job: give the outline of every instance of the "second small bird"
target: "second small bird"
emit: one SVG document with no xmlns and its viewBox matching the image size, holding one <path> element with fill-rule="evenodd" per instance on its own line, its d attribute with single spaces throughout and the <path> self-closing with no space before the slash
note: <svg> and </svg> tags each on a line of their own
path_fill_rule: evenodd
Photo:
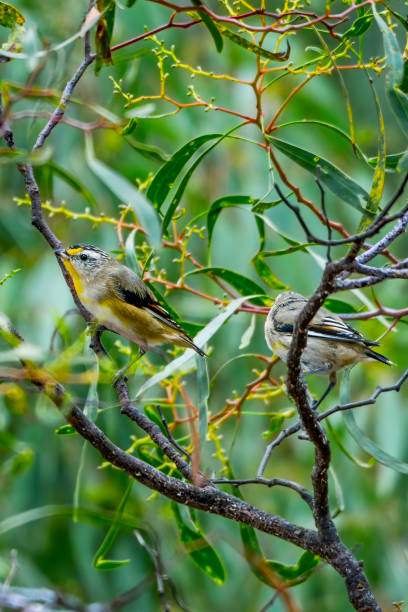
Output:
<svg viewBox="0 0 408 612">
<path fill-rule="evenodd" d="M 95 246 L 82 244 L 77 244 L 65 250 L 61 249 L 55 251 L 56 255 L 62 258 L 74 284 L 79 299 L 94 317 L 97 323 L 137 344 L 143 354 L 151 346 L 162 343 L 169 343 L 193 349 L 202 356 L 206 355 L 194 342 L 190 336 L 179 326 L 159 303 L 152 292 L 134 272 L 114 259 L 107 253 Z"/>
<path fill-rule="evenodd" d="M 384 356 L 372 350 L 370 346 L 377 346 L 379 343 L 368 340 L 356 330 L 344 322 L 341 318 L 324 308 L 320 308 L 308 326 L 307 331 L 307 344 L 301 356 L 301 365 L 306 375 L 310 374 L 329 375 L 332 383 L 336 382 L 336 371 L 357 362 L 377 360 L 388 365 L 392 365 L 391 361 Z M 291 345 L 293 332 L 296 321 L 308 300 L 300 294 L 289 291 L 278 295 L 268 315 L 265 326 L 265 339 L 270 349 L 275 353 L 286 363 L 289 350 Z"/>
</svg>

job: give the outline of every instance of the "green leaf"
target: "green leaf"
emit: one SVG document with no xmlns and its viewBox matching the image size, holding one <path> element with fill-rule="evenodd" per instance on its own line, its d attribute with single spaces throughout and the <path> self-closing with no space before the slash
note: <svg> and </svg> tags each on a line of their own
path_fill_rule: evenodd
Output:
<svg viewBox="0 0 408 612">
<path fill-rule="evenodd" d="M 387 65 L 389 66 L 388 77 L 389 81 L 387 91 L 390 101 L 392 109 L 405 133 L 408 134 L 408 97 L 401 88 L 404 82 L 404 62 L 395 33 L 384 21 L 378 14 L 374 4 L 373 3 L 372 8 L 375 19 L 383 38 L 384 51 L 387 58 Z"/>
<path fill-rule="evenodd" d="M 223 36 L 224 36 L 230 40 L 234 43 L 246 49 L 257 56 L 263 57 L 270 60 L 280 62 L 286 61 L 290 55 L 290 46 L 287 38 L 287 50 L 283 52 L 274 53 L 255 44 L 243 37 L 230 30 L 224 26 L 219 26 L 219 28 Z"/>
<path fill-rule="evenodd" d="M 83 198 L 93 209 L 97 209 L 98 207 L 97 203 L 93 195 L 87 187 L 76 178 L 76 177 L 69 173 L 63 168 L 52 161 L 48 161 L 46 165 L 52 172 L 64 181 L 73 188 L 76 192 L 80 194 Z"/>
<path fill-rule="evenodd" d="M 269 303 L 269 299 L 265 294 L 264 289 L 253 280 L 243 275 L 231 270 L 224 268 L 210 266 L 212 267 L 205 267 L 193 270 L 185 274 L 185 278 L 191 276 L 201 274 L 206 274 L 210 276 L 215 276 L 224 280 L 234 287 L 241 295 L 257 294 L 261 294 L 261 297 L 254 297 L 251 301 L 255 304 L 262 305 L 266 305 Z"/>
<path fill-rule="evenodd" d="M 180 541 L 184 546 L 191 560 L 210 578 L 218 585 L 224 584 L 226 576 L 224 567 L 219 556 L 213 547 L 211 546 L 197 522 L 194 523 L 194 529 L 187 525 L 183 519 L 178 505 L 172 501 L 172 508 L 179 531 Z"/>
<path fill-rule="evenodd" d="M 129 8 L 130 8 L 135 4 L 136 0 L 126 0 L 126 7 Z"/>
<path fill-rule="evenodd" d="M 169 192 L 174 186 L 175 181 L 183 168 L 193 155 L 201 146 L 207 142 L 221 137 L 223 134 L 206 134 L 193 139 L 184 145 L 172 155 L 169 161 L 160 168 L 154 177 L 146 194 L 147 198 L 152 202 L 159 212 Z"/>
<path fill-rule="evenodd" d="M 126 142 L 136 151 L 146 158 L 154 161 L 165 162 L 169 160 L 169 155 L 163 151 L 158 147 L 140 142 L 134 139 L 133 137 L 126 134 L 125 137 Z"/>
<path fill-rule="evenodd" d="M 316 155 L 308 150 L 270 136 L 266 135 L 266 137 L 280 151 L 299 165 L 316 176 L 318 166 L 320 170 L 319 177 L 321 182 L 336 195 L 342 200 L 363 213 L 364 209 L 362 205 L 362 201 L 367 201 L 369 196 L 367 192 L 355 181 L 330 162 L 321 157 Z"/>
<path fill-rule="evenodd" d="M 342 36 L 342 40 L 347 40 L 351 38 L 360 36 L 368 30 L 372 23 L 373 19 L 373 15 L 367 14 L 357 18 L 352 25 Z"/>
<path fill-rule="evenodd" d="M 234 299 L 223 311 L 222 311 L 215 317 L 195 336 L 194 341 L 199 348 L 203 348 L 206 343 L 228 319 L 243 302 L 249 298 L 249 296 Z M 194 349 L 187 349 L 183 354 L 168 364 L 162 371 L 148 379 L 140 388 L 136 396 L 135 401 L 140 400 L 145 391 L 165 379 L 170 377 L 174 372 L 183 367 L 186 367 L 195 353 Z"/>
<path fill-rule="evenodd" d="M 403 152 L 387 155 L 385 158 L 385 167 L 390 170 L 393 170 L 397 168 L 399 163 L 406 153 L 405 151 Z M 378 163 L 378 156 L 372 157 L 367 160 L 371 166 L 376 166 Z"/>
<path fill-rule="evenodd" d="M 181 199 L 187 185 L 194 171 L 208 153 L 229 135 L 241 126 L 240 124 L 234 127 L 222 135 L 200 155 L 197 158 L 192 164 L 183 177 L 179 185 L 173 198 L 168 207 L 163 220 L 162 227 L 163 232 L 165 232 Z"/>
<path fill-rule="evenodd" d="M 9 4 L 4 2 L 0 2 L 0 26 L 2 26 L 11 29 L 15 28 L 17 26 L 21 26 L 25 23 L 25 18 L 19 10 Z"/>
<path fill-rule="evenodd" d="M 247 347 L 250 343 L 254 334 L 256 325 L 256 320 L 255 313 L 253 313 L 250 319 L 250 323 L 248 327 L 243 334 L 241 338 L 241 341 L 239 346 L 238 349 L 241 350 Z"/>
<path fill-rule="evenodd" d="M 133 185 L 129 181 L 95 157 L 92 139 L 91 135 L 86 134 L 86 157 L 88 165 L 98 178 L 122 201 L 130 204 L 134 210 L 138 219 L 143 227 L 148 233 L 152 246 L 157 247 L 161 245 L 161 234 L 159 220 L 156 212 L 143 194 Z"/>
<path fill-rule="evenodd" d="M 215 225 L 221 211 L 225 208 L 235 207 L 238 205 L 254 205 L 258 200 L 250 196 L 244 195 L 234 195 L 230 196 L 225 196 L 218 199 L 213 202 L 208 210 L 207 215 L 208 246 L 209 249 L 211 242 Z"/>
<path fill-rule="evenodd" d="M 267 560 L 267 565 L 279 574 L 280 577 L 287 581 L 291 581 L 296 580 L 297 584 L 299 584 L 298 579 L 316 568 L 320 561 L 319 557 L 306 550 L 301 556 L 295 565 L 288 565 L 275 561 Z"/>
<path fill-rule="evenodd" d="M 0 286 L 4 284 L 8 279 L 10 279 L 18 273 L 22 271 L 22 269 L 20 268 L 16 268 L 18 269 L 15 269 L 6 274 L 1 280 L 0 278 Z"/>
<path fill-rule="evenodd" d="M 110 47 L 114 24 L 115 12 L 116 5 L 114 0 L 97 0 L 96 4 L 99 11 L 105 11 L 98 22 L 95 33 L 95 44 L 97 52 L 97 55 L 95 63 L 95 74 L 98 74 L 103 64 L 108 65 L 113 64 Z"/>
<path fill-rule="evenodd" d="M 218 28 L 211 18 L 207 13 L 203 11 L 199 11 L 200 18 L 201 18 L 203 23 L 207 28 L 209 32 L 213 39 L 217 52 L 221 52 L 223 48 L 223 40 Z M 192 0 L 192 4 L 196 6 L 203 6 L 203 3 L 199 0 Z"/>
<path fill-rule="evenodd" d="M 93 568 L 100 570 L 110 571 L 122 566 L 130 562 L 130 559 L 124 560 L 108 560 L 104 558 L 111 548 L 115 540 L 120 529 L 120 522 L 132 489 L 134 483 L 133 479 L 130 478 L 124 494 L 120 502 L 116 512 L 114 521 L 108 531 L 101 545 L 94 556 L 93 563 Z"/>
<path fill-rule="evenodd" d="M 47 163 L 52 153 L 52 149 L 49 147 L 43 147 L 35 151 L 27 151 L 23 149 L 16 149 L 12 150 L 4 148 L 0 148 L 0 165 L 8 164 L 10 163 L 17 164 L 28 163 L 34 165 L 41 165 Z M 3 50 L 0 53 L 4 55 Z"/>
<path fill-rule="evenodd" d="M 326 423 L 328 430 L 330 433 L 330 438 L 334 440 L 341 452 L 353 463 L 364 469 L 371 469 L 377 462 L 372 456 L 368 461 L 364 461 L 360 459 L 351 453 L 345 446 L 340 435 L 330 423 L 329 419 L 326 419 Z"/>
<path fill-rule="evenodd" d="M 159 427 L 163 434 L 167 436 L 167 434 L 166 430 L 155 405 L 151 404 L 146 404 L 144 407 L 144 411 L 147 417 Z"/>
<path fill-rule="evenodd" d="M 280 413 L 273 413 L 270 418 L 270 424 L 268 428 L 269 429 L 262 433 L 264 439 L 268 439 L 272 437 L 274 435 L 280 430 L 283 424 L 284 420 L 284 416 Z"/>
<path fill-rule="evenodd" d="M 285 290 L 290 288 L 279 280 L 272 271 L 268 264 L 265 261 L 263 255 L 264 252 L 260 252 L 255 256 L 251 262 L 254 266 L 258 274 L 263 281 L 269 286 L 274 289 L 279 290 Z"/>
<path fill-rule="evenodd" d="M 208 408 L 209 386 L 209 379 L 207 365 L 207 360 L 202 358 L 200 355 L 196 354 L 195 359 L 197 370 L 197 406 L 199 417 L 199 432 L 200 448 L 202 448 L 206 440 L 208 425 Z"/>
<path fill-rule="evenodd" d="M 296 241 L 290 241 L 294 243 L 290 247 L 273 251 L 261 251 L 259 255 L 263 258 L 268 257 L 272 257 L 286 255 L 294 252 L 301 251 L 307 252 L 307 248 L 311 246 L 315 246 L 315 243 L 296 243 Z M 287 239 L 281 234 L 280 234 L 282 238 Z"/>
<path fill-rule="evenodd" d="M 140 270 L 137 259 L 135 245 L 135 239 L 136 231 L 134 228 L 129 234 L 125 242 L 126 263 L 129 268 L 134 271 L 140 279 Z"/>
<path fill-rule="evenodd" d="M 67 424 L 62 426 L 61 426 L 55 430 L 55 434 L 58 435 L 72 435 L 78 433 L 72 425 Z"/>
<path fill-rule="evenodd" d="M 337 313 L 343 313 L 343 314 L 360 312 L 352 305 L 340 300 L 329 298 L 324 301 L 323 306 L 332 312 Z"/>
<path fill-rule="evenodd" d="M 385 129 L 383 116 L 380 104 L 374 86 L 370 79 L 369 82 L 372 90 L 375 102 L 378 120 L 378 142 L 377 146 L 378 150 L 377 161 L 368 200 L 366 206 L 366 211 L 374 215 L 377 213 L 380 207 L 380 202 L 383 194 L 385 182 L 386 160 L 386 148 Z M 365 215 L 363 215 L 358 228 L 358 233 L 362 232 L 367 228 L 370 223 L 370 219 Z"/>
<path fill-rule="evenodd" d="M 354 415 L 353 410 L 342 411 L 343 420 L 349 432 L 360 447 L 382 464 L 400 473 L 408 474 L 408 463 L 403 462 L 386 452 L 375 444 L 372 440 L 367 437 L 357 424 Z M 350 367 L 344 371 L 340 391 L 341 404 L 349 403 L 350 399 L 350 384 L 349 380 L 350 374 Z"/>
</svg>

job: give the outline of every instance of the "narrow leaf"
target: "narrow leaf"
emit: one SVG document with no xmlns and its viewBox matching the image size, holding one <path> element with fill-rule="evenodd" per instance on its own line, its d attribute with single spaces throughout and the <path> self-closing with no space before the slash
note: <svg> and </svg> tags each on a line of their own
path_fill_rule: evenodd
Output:
<svg viewBox="0 0 408 612">
<path fill-rule="evenodd" d="M 130 559 L 124 560 L 108 560 L 104 558 L 105 556 L 111 548 L 116 538 L 120 528 L 120 522 L 132 489 L 134 483 L 133 479 L 130 478 L 124 494 L 120 502 L 116 512 L 114 521 L 108 531 L 101 545 L 94 556 L 93 565 L 94 568 L 100 570 L 112 570 L 129 563 Z"/>
<path fill-rule="evenodd" d="M 180 541 L 184 546 L 191 560 L 209 577 L 218 585 L 224 584 L 226 576 L 224 567 L 219 556 L 215 550 L 210 544 L 206 538 L 203 532 L 199 527 L 197 523 L 194 524 L 194 529 L 185 523 L 182 517 L 179 506 L 174 502 L 172 502 L 172 508 L 179 531 Z"/>
<path fill-rule="evenodd" d="M 199 416 L 199 432 L 200 448 L 202 448 L 206 440 L 208 425 L 208 408 L 209 386 L 209 379 L 207 365 L 207 361 L 197 354 L 196 353 L 195 359 L 197 370 L 197 405 Z"/>
<path fill-rule="evenodd" d="M 200 11 L 199 14 L 201 19 L 203 23 L 207 28 L 209 32 L 213 39 L 216 49 L 220 53 L 223 48 L 223 40 L 218 28 L 209 15 L 205 11 Z M 196 6 L 203 6 L 203 3 L 199 0 L 192 0 L 192 3 Z"/>
<path fill-rule="evenodd" d="M 289 58 L 290 54 L 290 45 L 287 39 L 287 49 L 285 52 L 281 52 L 275 53 L 261 47 L 251 42 L 242 36 L 241 36 L 230 30 L 224 26 L 219 26 L 222 35 L 230 40 L 234 43 L 244 48 L 258 56 L 274 61 L 281 62 L 285 61 Z"/>
<path fill-rule="evenodd" d="M 369 82 L 372 90 L 375 102 L 378 120 L 378 148 L 377 161 L 368 200 L 366 206 L 366 211 L 374 215 L 378 212 L 381 199 L 383 194 L 385 182 L 386 158 L 386 148 L 385 129 L 383 116 L 380 104 L 374 86 L 370 80 Z M 364 214 L 359 224 L 358 233 L 359 233 L 365 230 L 370 223 L 370 219 Z"/>
<path fill-rule="evenodd" d="M 279 290 L 285 290 L 290 288 L 280 281 L 275 275 L 270 267 L 265 261 L 263 257 L 264 252 L 260 252 L 255 256 L 251 262 L 254 266 L 258 274 L 263 281 L 269 286 L 274 289 Z"/>
<path fill-rule="evenodd" d="M 403 462 L 388 453 L 379 447 L 370 439 L 364 433 L 357 424 L 354 415 L 353 410 L 342 411 L 343 420 L 349 432 L 360 447 L 382 464 L 400 473 L 408 474 L 408 463 Z M 344 371 L 341 386 L 341 393 L 340 397 L 342 403 L 348 403 L 350 400 L 350 384 L 349 380 L 350 374 L 350 368 Z"/>
<path fill-rule="evenodd" d="M 185 274 L 185 277 L 201 274 L 206 274 L 210 276 L 215 276 L 224 280 L 234 287 L 241 295 L 256 294 L 261 294 L 261 297 L 256 297 L 252 298 L 253 303 L 260 305 L 264 305 L 269 303 L 269 299 L 265 294 L 264 289 L 253 280 L 245 276 L 234 271 L 219 267 L 202 267 L 204 268 L 195 269 Z"/>
<path fill-rule="evenodd" d="M 320 181 L 342 200 L 361 212 L 365 212 L 361 201 L 367 201 L 369 196 L 367 192 L 356 182 L 327 160 L 305 149 L 267 135 L 267 139 L 279 150 L 284 154 L 302 167 L 316 176 L 317 172 L 317 167 L 319 167 L 319 175 Z"/>
<path fill-rule="evenodd" d="M 178 187 L 174 196 L 167 209 L 162 225 L 163 232 L 165 232 L 181 199 L 187 185 L 194 171 L 208 153 L 229 135 L 240 127 L 242 126 L 240 125 L 234 127 L 222 135 L 199 156 L 192 164 L 183 177 Z"/>
<path fill-rule="evenodd" d="M 95 174 L 120 200 L 128 203 L 133 207 L 140 222 L 149 235 L 152 246 L 158 247 L 161 243 L 161 234 L 159 220 L 155 211 L 144 195 L 133 185 L 129 181 L 95 157 L 94 152 L 92 138 L 88 133 L 86 136 L 86 156 L 87 162 L 91 169 Z"/>
<path fill-rule="evenodd" d="M 173 155 L 168 162 L 161 167 L 156 174 L 146 194 L 148 199 L 152 202 L 157 209 L 159 211 L 169 192 L 176 180 L 182 169 L 196 151 L 204 144 L 209 141 L 219 138 L 223 134 L 206 134 L 193 139 L 184 145 L 177 151 Z"/>
<path fill-rule="evenodd" d="M 387 58 L 387 64 L 389 68 L 388 75 L 388 86 L 387 91 L 390 101 L 392 109 L 405 133 L 408 134 L 408 97 L 401 87 L 404 81 L 404 62 L 395 33 L 378 14 L 375 6 L 373 3 L 372 8 L 375 19 L 383 38 L 384 51 Z"/>
<path fill-rule="evenodd" d="M 76 178 L 76 177 L 69 173 L 63 168 L 52 161 L 48 161 L 46 165 L 51 169 L 52 173 L 56 175 L 64 181 L 73 188 L 76 192 L 80 194 L 83 198 L 92 208 L 97 209 L 98 207 L 97 203 L 94 197 L 87 187 Z"/>
<path fill-rule="evenodd" d="M 238 348 L 241 350 L 247 347 L 250 343 L 252 339 L 255 330 L 256 324 L 256 319 L 255 314 L 252 314 L 250 319 L 250 323 L 248 327 L 242 335 L 240 344 Z"/>
</svg>

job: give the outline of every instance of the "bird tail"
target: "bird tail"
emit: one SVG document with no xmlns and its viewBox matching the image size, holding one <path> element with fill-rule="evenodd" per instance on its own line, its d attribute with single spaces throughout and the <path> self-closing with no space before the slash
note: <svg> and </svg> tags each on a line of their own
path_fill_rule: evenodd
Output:
<svg viewBox="0 0 408 612">
<path fill-rule="evenodd" d="M 380 354 L 372 350 L 368 350 L 365 354 L 369 357 L 375 360 L 377 360 L 388 365 L 396 365 L 392 361 L 383 355 Z"/>
<path fill-rule="evenodd" d="M 199 355 L 203 357 L 207 357 L 207 354 L 195 344 L 192 340 L 188 340 L 184 337 L 183 336 L 183 340 L 185 340 L 189 347 L 195 350 Z"/>
</svg>

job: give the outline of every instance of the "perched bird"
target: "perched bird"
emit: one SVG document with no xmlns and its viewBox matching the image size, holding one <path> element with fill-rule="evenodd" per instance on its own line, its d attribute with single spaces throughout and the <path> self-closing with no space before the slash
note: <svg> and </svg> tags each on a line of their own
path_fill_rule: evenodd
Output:
<svg viewBox="0 0 408 612">
<path fill-rule="evenodd" d="M 320 308 L 309 324 L 307 330 L 307 344 L 301 356 L 301 365 L 305 375 L 312 374 L 326 375 L 330 376 L 331 387 L 335 384 L 337 371 L 359 361 L 367 361 L 376 360 L 391 366 L 391 361 L 384 356 L 371 350 L 370 346 L 378 346 L 379 343 L 368 340 L 356 330 L 345 323 L 340 317 L 324 308 Z M 298 316 L 308 300 L 300 294 L 289 291 L 278 295 L 273 306 L 268 314 L 265 326 L 265 339 L 270 349 L 274 352 L 286 363 L 288 354 L 292 339 L 293 330 Z"/>
<path fill-rule="evenodd" d="M 80 300 L 93 316 L 96 323 L 122 336 L 138 345 L 143 355 L 150 346 L 166 342 L 194 349 L 201 357 L 206 355 L 193 341 L 191 337 L 179 326 L 159 303 L 152 292 L 134 272 L 114 259 L 107 253 L 95 246 L 82 244 L 78 244 L 65 249 L 59 249 L 54 252 L 61 258 L 73 281 L 75 289 Z"/>
</svg>

